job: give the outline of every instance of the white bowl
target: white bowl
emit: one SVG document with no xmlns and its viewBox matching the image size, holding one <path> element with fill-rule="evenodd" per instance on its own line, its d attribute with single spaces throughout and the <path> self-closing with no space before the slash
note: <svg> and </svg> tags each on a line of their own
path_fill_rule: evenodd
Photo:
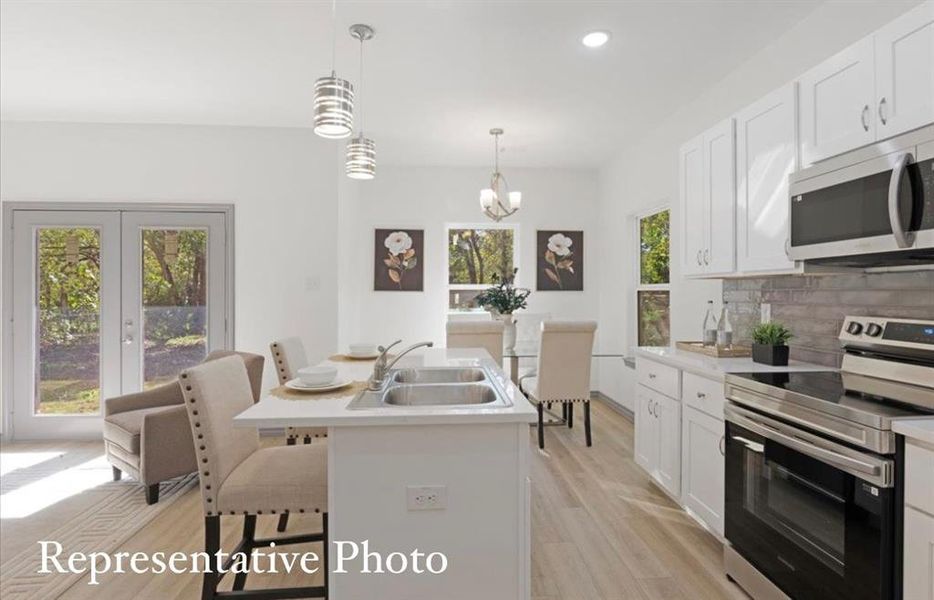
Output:
<svg viewBox="0 0 934 600">
<path fill-rule="evenodd" d="M 370 343 L 354 343 L 349 345 L 349 350 L 352 355 L 365 356 L 374 355 L 377 351 L 377 345 Z"/>
<path fill-rule="evenodd" d="M 298 370 L 297 374 L 298 378 L 303 384 L 312 386 L 329 384 L 336 378 L 338 371 L 336 367 L 328 365 L 319 365 L 302 368 Z"/>
</svg>

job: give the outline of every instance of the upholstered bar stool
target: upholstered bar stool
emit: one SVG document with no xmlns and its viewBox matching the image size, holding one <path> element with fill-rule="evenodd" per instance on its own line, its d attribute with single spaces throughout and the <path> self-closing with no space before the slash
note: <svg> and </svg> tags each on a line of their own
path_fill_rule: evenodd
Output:
<svg viewBox="0 0 934 600">
<path fill-rule="evenodd" d="M 232 592 L 217 592 L 217 586 L 224 575 L 215 563 L 203 575 L 202 600 L 227 597 L 246 598 L 284 598 L 327 597 L 328 566 L 327 517 L 327 447 L 321 444 L 260 448 L 258 430 L 233 427 L 233 417 L 253 404 L 247 372 L 242 357 L 232 356 L 195 366 L 182 372 L 180 380 L 197 459 L 205 525 L 205 552 L 213 558 L 220 548 L 220 515 L 243 515 L 244 521 L 242 538 L 223 569 L 228 569 L 235 553 L 244 552 L 248 563 L 253 548 L 321 541 L 323 545 L 324 585 L 303 587 L 244 591 L 247 573 L 236 573 Z M 323 532 L 272 539 L 255 539 L 256 515 L 291 513 L 322 513 Z"/>
<path fill-rule="evenodd" d="M 274 341 L 269 345 L 280 386 L 297 377 L 298 370 L 309 365 L 301 338 L 295 337 L 290 337 Z M 317 438 L 327 437 L 327 427 L 286 427 L 286 434 L 287 444 L 292 445 L 296 444 L 298 440 L 303 440 L 306 444 Z"/>
<path fill-rule="evenodd" d="M 485 348 L 501 368 L 503 360 L 503 339 L 504 325 L 502 321 L 491 320 L 489 321 L 448 321 L 446 327 L 446 347 L 451 348 Z"/>
<path fill-rule="evenodd" d="M 592 321 L 543 321 L 536 376 L 521 380 L 521 389 L 536 406 L 538 413 L 538 439 L 540 448 L 544 449 L 544 404 L 561 403 L 568 426 L 573 428 L 573 407 L 575 403 L 583 403 L 585 414 L 585 434 L 587 447 L 592 445 L 590 410 L 590 379 L 593 344 L 597 325 Z"/>
</svg>

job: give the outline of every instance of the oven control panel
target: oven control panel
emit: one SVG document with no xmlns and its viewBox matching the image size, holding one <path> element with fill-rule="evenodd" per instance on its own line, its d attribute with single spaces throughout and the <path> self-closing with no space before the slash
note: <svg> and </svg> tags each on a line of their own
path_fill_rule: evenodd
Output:
<svg viewBox="0 0 934 600">
<path fill-rule="evenodd" d="M 845 320 L 839 336 L 841 344 L 845 346 L 849 343 L 864 344 L 869 343 L 876 346 L 887 346 L 913 348 L 921 348 L 934 350 L 934 321 L 928 321 L 917 319 L 900 319 L 864 316 L 848 316 Z"/>
</svg>

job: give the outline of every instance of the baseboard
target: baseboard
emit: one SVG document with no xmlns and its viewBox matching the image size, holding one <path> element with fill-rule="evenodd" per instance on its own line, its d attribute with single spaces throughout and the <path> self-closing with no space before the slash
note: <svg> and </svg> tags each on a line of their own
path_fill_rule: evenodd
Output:
<svg viewBox="0 0 934 600">
<path fill-rule="evenodd" d="M 632 422 L 634 419 L 634 413 L 602 392 L 594 389 L 591 393 L 591 398 L 594 400 L 600 401 Z"/>
</svg>

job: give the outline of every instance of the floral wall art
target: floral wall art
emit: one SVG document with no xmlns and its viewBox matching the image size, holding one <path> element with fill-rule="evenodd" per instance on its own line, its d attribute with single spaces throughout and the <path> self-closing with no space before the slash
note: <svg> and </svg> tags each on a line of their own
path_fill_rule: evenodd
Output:
<svg viewBox="0 0 934 600">
<path fill-rule="evenodd" d="M 424 277 L 423 255 L 424 251 L 424 230 L 406 229 L 375 229 L 375 250 L 374 291 L 423 291 Z"/>
<path fill-rule="evenodd" d="M 546 231 L 538 230 L 537 235 L 537 291 L 583 291 L 583 255 L 584 247 L 583 239 L 584 235 L 583 231 Z"/>
</svg>

